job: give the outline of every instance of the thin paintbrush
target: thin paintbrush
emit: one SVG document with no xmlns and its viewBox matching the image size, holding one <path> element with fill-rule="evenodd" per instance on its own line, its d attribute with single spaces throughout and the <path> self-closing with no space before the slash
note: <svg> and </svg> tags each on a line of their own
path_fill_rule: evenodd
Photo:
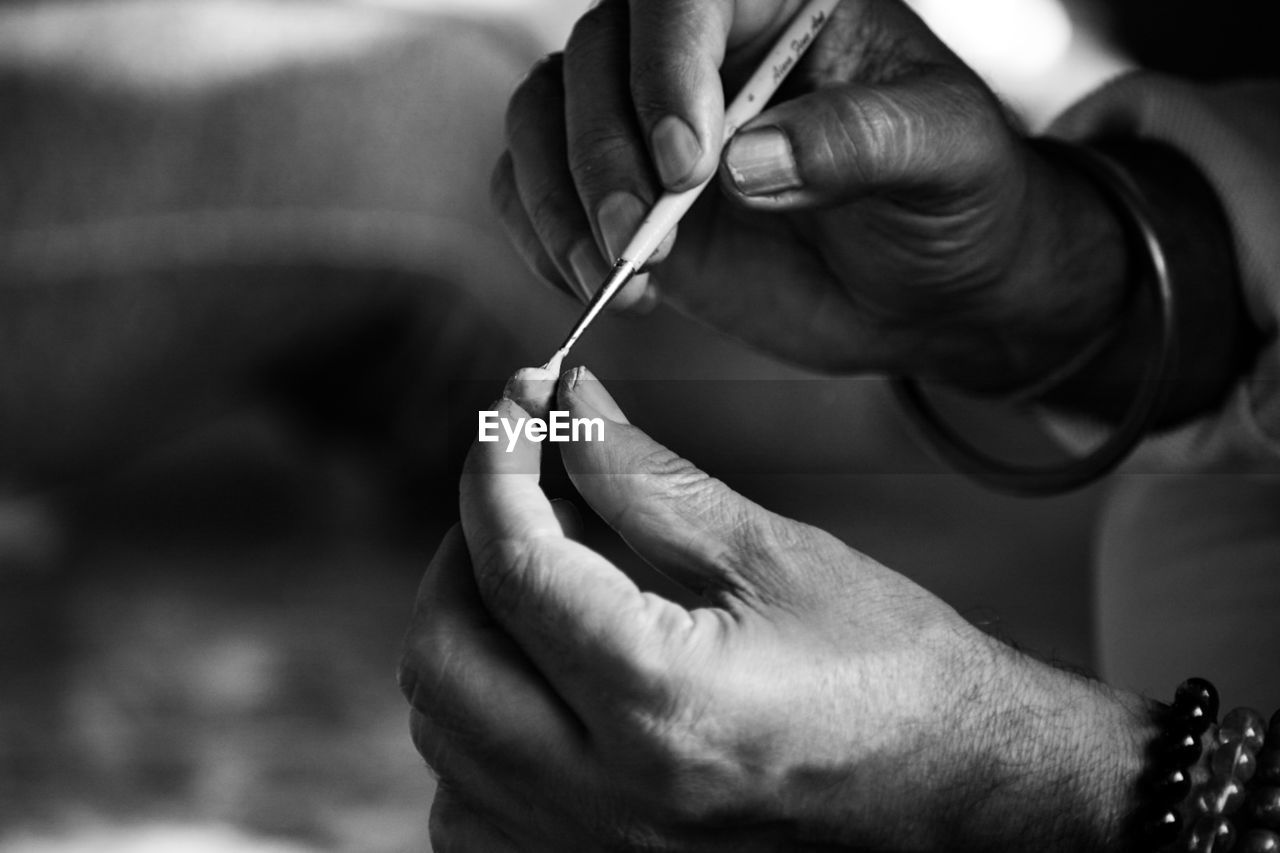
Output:
<svg viewBox="0 0 1280 853">
<path fill-rule="evenodd" d="M 677 225 L 715 175 L 694 187 L 680 193 L 665 193 L 653 206 L 605 280 L 564 342 L 545 366 L 556 374 L 570 349 L 609 302 L 644 265 L 663 240 Z M 800 11 L 725 112 L 723 146 L 741 126 L 757 116 L 830 18 L 840 0 L 810 0 Z"/>
</svg>

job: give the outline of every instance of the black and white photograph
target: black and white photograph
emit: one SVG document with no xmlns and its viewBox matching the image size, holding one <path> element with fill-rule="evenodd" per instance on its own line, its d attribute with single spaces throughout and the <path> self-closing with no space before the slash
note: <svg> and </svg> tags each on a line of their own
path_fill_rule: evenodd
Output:
<svg viewBox="0 0 1280 853">
<path fill-rule="evenodd" d="M 1269 3 L 1136 0 L 0 0 L 0 853 L 1280 853 L 1280 50 Z"/>
</svg>

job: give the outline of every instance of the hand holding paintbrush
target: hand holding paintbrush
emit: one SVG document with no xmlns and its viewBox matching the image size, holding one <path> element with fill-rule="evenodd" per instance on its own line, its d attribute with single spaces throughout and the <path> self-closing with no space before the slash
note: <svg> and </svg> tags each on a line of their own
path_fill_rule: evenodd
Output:
<svg viewBox="0 0 1280 853">
<path fill-rule="evenodd" d="M 711 181 L 709 176 L 691 188 L 664 194 L 649 212 L 620 256 L 616 259 L 612 271 L 596 292 L 580 319 L 545 366 L 557 375 L 561 364 L 573 345 L 605 307 L 646 263 Z M 725 112 L 722 144 L 731 139 L 738 129 L 760 113 L 782 82 L 815 40 L 840 0 L 809 0 L 782 35 Z"/>
<path fill-rule="evenodd" d="M 515 243 L 529 264 L 550 282 L 575 281 L 581 294 L 607 282 L 560 350 L 564 352 L 679 218 L 680 236 L 661 263 L 662 298 L 671 307 L 783 360 L 831 373 L 882 372 L 944 380 L 963 389 L 989 391 L 1032 386 L 1115 330 L 1127 303 L 1123 230 L 1087 177 L 1024 141 L 988 87 L 945 46 L 906 4 L 892 0 L 845 0 L 835 5 L 788 85 L 789 92 L 726 140 L 721 76 L 752 67 L 782 37 L 804 4 L 756 0 L 694 2 L 603 0 L 581 20 L 562 56 L 537 68 L 513 96 L 507 122 L 509 151 L 495 176 L 495 200 Z M 710 178 L 720 185 L 691 206 L 689 195 Z"/>
</svg>

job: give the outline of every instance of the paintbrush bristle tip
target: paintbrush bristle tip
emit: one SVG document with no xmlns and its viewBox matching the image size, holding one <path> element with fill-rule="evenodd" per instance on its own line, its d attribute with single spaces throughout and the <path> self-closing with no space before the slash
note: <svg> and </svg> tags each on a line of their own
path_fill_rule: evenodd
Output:
<svg viewBox="0 0 1280 853">
<path fill-rule="evenodd" d="M 560 375 L 563 361 L 566 355 L 565 351 L 559 350 L 543 365 L 543 369 L 558 377 Z"/>
</svg>

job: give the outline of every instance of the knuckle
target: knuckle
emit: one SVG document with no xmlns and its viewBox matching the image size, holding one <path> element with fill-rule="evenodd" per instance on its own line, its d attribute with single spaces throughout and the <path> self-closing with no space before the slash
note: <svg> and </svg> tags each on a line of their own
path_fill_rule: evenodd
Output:
<svg viewBox="0 0 1280 853">
<path fill-rule="evenodd" d="M 630 177 L 634 171 L 627 166 L 636 161 L 636 150 L 633 140 L 626 137 L 625 130 L 612 123 L 583 128 L 574 133 L 568 152 L 568 162 L 570 170 L 581 187 L 588 188 L 615 189 L 619 178 Z M 616 168 L 609 168 L 616 164 Z"/>
<path fill-rule="evenodd" d="M 729 529 L 727 540 L 729 545 L 725 558 L 730 564 L 735 575 L 746 575 L 759 581 L 769 577 L 788 551 L 774 524 L 762 514 L 740 514 Z"/>
<path fill-rule="evenodd" d="M 661 480 L 661 485 L 654 491 L 660 494 L 664 490 L 663 500 L 686 516 L 690 516 L 701 525 L 723 534 L 736 535 L 743 522 L 736 496 L 723 482 L 683 459 L 673 454 L 674 459 L 656 459 L 652 477 Z"/>
<path fill-rule="evenodd" d="M 517 137 L 530 122 L 545 122 L 551 105 L 556 104 L 563 96 L 563 54 L 553 53 L 540 59 L 517 85 L 509 100 L 505 118 L 506 135 L 509 141 Z"/>
<path fill-rule="evenodd" d="M 729 562 L 732 576 L 752 578 L 749 587 L 739 592 L 760 603 L 775 604 L 782 600 L 794 599 L 796 586 L 792 581 L 792 566 L 811 564 L 802 556 L 813 546 L 802 533 L 802 526 L 766 511 L 756 511 L 735 528 L 731 546 L 724 558 Z M 827 565 L 826 560 L 816 564 Z"/>
<path fill-rule="evenodd" d="M 624 524 L 632 516 L 653 514 L 661 517 L 670 512 L 697 517 L 705 516 L 713 502 L 719 482 L 690 462 L 664 446 L 654 444 L 626 462 L 628 473 L 633 472 L 639 477 L 640 492 L 649 497 L 642 501 L 629 501 L 620 506 L 608 520 L 615 527 Z"/>
<path fill-rule="evenodd" d="M 833 99 L 825 102 L 824 108 L 828 113 L 827 121 L 823 122 L 830 132 L 823 134 L 824 154 L 835 168 L 850 169 L 852 181 L 863 187 L 876 187 L 883 174 L 896 172 L 890 160 L 900 156 L 893 143 L 890 121 L 883 107 L 886 102 L 872 95 L 860 93 L 859 97 Z"/>
<path fill-rule="evenodd" d="M 699 505 L 704 503 L 719 482 L 688 460 L 666 447 L 655 446 L 644 453 L 638 461 L 638 468 L 650 479 L 660 481 L 661 487 L 657 492 L 666 492 L 666 500 L 679 504 L 692 503 Z"/>
<path fill-rule="evenodd" d="M 601 42 L 615 43 L 626 34 L 619 31 L 618 23 L 626 20 L 625 4 L 605 1 L 594 4 L 578 18 L 572 27 L 564 52 L 574 58 L 581 55 L 598 55 L 602 47 L 608 47 Z"/>
<path fill-rule="evenodd" d="M 414 700 L 418 679 L 417 671 L 418 665 L 409 643 L 407 642 L 397 666 L 396 674 L 397 684 L 402 695 L 411 705 Z"/>
<path fill-rule="evenodd" d="M 673 53 L 667 50 L 645 50 L 633 57 L 630 74 L 630 87 L 636 110 L 640 115 L 658 118 L 674 111 L 680 99 L 678 93 L 688 86 L 691 81 L 698 81 L 702 72 L 701 62 L 695 57 L 684 53 Z M 691 39 L 687 36 L 677 36 L 682 43 Z"/>
</svg>

